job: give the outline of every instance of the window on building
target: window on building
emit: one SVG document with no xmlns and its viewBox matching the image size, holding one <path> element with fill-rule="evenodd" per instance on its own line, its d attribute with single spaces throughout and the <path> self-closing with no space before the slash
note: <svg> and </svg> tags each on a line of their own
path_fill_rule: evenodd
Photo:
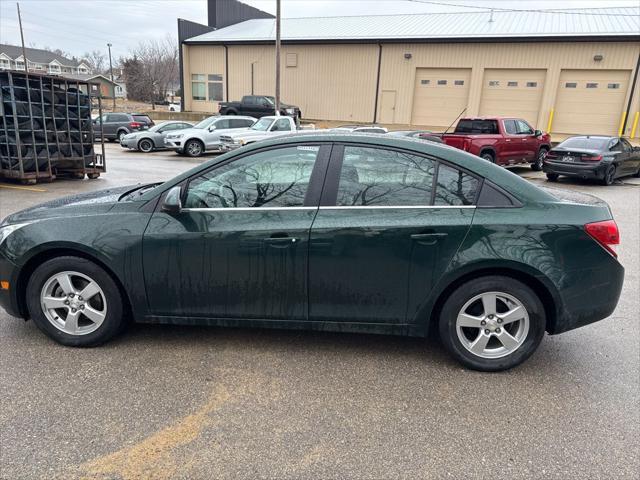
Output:
<svg viewBox="0 0 640 480">
<path fill-rule="evenodd" d="M 620 87 L 620 83 L 609 83 L 608 86 L 609 89 L 619 89 Z"/>
<path fill-rule="evenodd" d="M 454 83 L 454 85 L 459 86 L 463 86 L 465 82 L 463 81 L 465 80 L 455 80 Z"/>
<path fill-rule="evenodd" d="M 593 88 L 598 88 L 599 84 L 597 83 L 587 83 L 586 86 L 586 88 L 595 89 Z"/>
<path fill-rule="evenodd" d="M 509 81 L 507 84 L 508 87 L 518 87 L 518 82 L 516 81 Z"/>
<path fill-rule="evenodd" d="M 439 85 L 447 85 L 447 80 L 438 80 L 437 83 Z"/>
<path fill-rule="evenodd" d="M 577 88 L 577 83 L 575 82 L 566 82 L 565 84 L 565 88 Z"/>
<path fill-rule="evenodd" d="M 538 84 L 537 82 L 527 82 L 526 85 L 526 87 L 531 88 L 536 88 Z"/>
<path fill-rule="evenodd" d="M 428 79 L 422 79 L 421 81 L 421 85 L 428 85 L 430 84 L 430 80 Z"/>
<path fill-rule="evenodd" d="M 488 82 L 489 87 L 498 87 L 500 84 L 500 82 L 496 80 L 492 80 Z"/>
<path fill-rule="evenodd" d="M 208 101 L 222 101 L 223 97 L 223 79 L 222 75 L 218 74 L 208 74 Z"/>
<path fill-rule="evenodd" d="M 194 100 L 206 100 L 206 85 L 205 78 L 206 78 L 204 74 L 191 74 L 192 98 Z"/>
</svg>

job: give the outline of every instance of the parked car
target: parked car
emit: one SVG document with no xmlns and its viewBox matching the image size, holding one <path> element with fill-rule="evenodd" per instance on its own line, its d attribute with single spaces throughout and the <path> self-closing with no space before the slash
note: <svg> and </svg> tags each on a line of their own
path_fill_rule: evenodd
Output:
<svg viewBox="0 0 640 480">
<path fill-rule="evenodd" d="M 97 118 L 93 122 L 94 134 L 98 140 L 101 132 L 100 125 L 102 123 L 102 132 L 105 140 L 114 141 L 120 141 L 124 135 L 137 131 L 147 130 L 156 124 L 152 120 L 147 114 L 133 113 L 107 113 Z"/>
<path fill-rule="evenodd" d="M 575 136 L 566 140 L 550 150 L 545 158 L 543 169 L 549 181 L 556 182 L 560 175 L 598 180 L 605 185 L 611 185 L 616 178 L 632 175 L 640 178 L 640 147 L 633 147 L 625 138 L 612 136 Z"/>
<path fill-rule="evenodd" d="M 446 349 L 467 367 L 491 372 L 519 365 L 536 350 L 546 331 L 554 335 L 603 319 L 615 311 L 625 273 L 615 254 L 619 231 L 606 202 L 577 192 L 540 188 L 489 162 L 479 162 L 476 156 L 430 142 L 417 142 L 395 137 L 311 132 L 263 141 L 198 166 L 162 184 L 140 185 L 75 195 L 14 213 L 0 223 L 0 305 L 12 316 L 32 319 L 43 332 L 64 345 L 89 347 L 103 343 L 121 331 L 128 319 L 143 322 L 326 330 L 424 336 L 435 326 Z"/>
<path fill-rule="evenodd" d="M 198 157 L 207 152 L 216 152 L 221 150 L 221 144 L 220 137 L 223 135 L 246 129 L 256 122 L 256 118 L 245 116 L 221 116 L 215 115 L 205 119 L 193 126 L 193 128 L 173 133 L 169 133 L 165 138 L 165 146 L 169 149 L 173 150 L 180 154 L 184 154 L 191 157 Z"/>
<path fill-rule="evenodd" d="M 287 116 L 268 116 L 260 119 L 248 129 L 240 131 L 223 133 L 220 137 L 222 151 L 227 152 L 258 141 L 279 136 L 295 133 L 298 129 L 294 119 Z"/>
<path fill-rule="evenodd" d="M 394 136 L 396 136 L 412 138 L 439 143 L 444 143 L 441 137 L 434 133 L 429 131 L 417 130 L 406 130 L 402 131 L 389 131 L 388 134 Z"/>
<path fill-rule="evenodd" d="M 385 134 L 389 131 L 384 127 L 373 125 L 344 125 L 336 127 L 329 130 L 333 132 L 350 133 L 370 133 Z"/>
<path fill-rule="evenodd" d="M 542 169 L 544 156 L 551 148 L 551 142 L 549 134 L 533 129 L 529 123 L 522 119 L 497 117 L 485 117 L 481 118 L 466 118 L 460 119 L 453 133 L 442 134 L 442 140 L 446 144 L 473 154 L 498 165 L 509 166 L 530 163 L 532 169 L 538 171 Z"/>
<path fill-rule="evenodd" d="M 219 115 L 247 115 L 258 118 L 275 115 L 275 98 L 271 96 L 257 95 L 243 96 L 241 101 L 225 102 L 219 102 Z M 280 108 L 280 114 L 293 117 L 299 122 L 302 117 L 299 107 L 292 105 L 281 103 Z"/>
<path fill-rule="evenodd" d="M 180 131 L 185 129 L 192 128 L 193 124 L 182 121 L 167 121 L 155 125 L 149 129 L 124 135 L 120 141 L 120 145 L 124 148 L 137 150 L 144 153 L 148 153 L 154 150 L 166 148 L 164 142 L 166 135 L 172 132 Z"/>
<path fill-rule="evenodd" d="M 169 103 L 168 107 L 168 111 L 173 112 L 180 112 L 181 110 L 181 105 L 180 103 L 172 102 L 174 103 Z"/>
</svg>

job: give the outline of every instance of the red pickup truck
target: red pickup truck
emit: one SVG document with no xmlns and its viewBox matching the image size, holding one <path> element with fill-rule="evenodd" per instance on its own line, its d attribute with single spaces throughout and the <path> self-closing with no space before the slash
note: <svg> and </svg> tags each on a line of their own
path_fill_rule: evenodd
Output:
<svg viewBox="0 0 640 480">
<path fill-rule="evenodd" d="M 551 148 L 550 135 L 534 129 L 524 120 L 516 118 L 498 117 L 484 117 L 482 118 L 466 118 L 460 119 L 453 133 L 446 133 L 441 136 L 446 144 L 473 154 L 502 166 L 530 163 L 532 169 L 538 171 L 542 169 L 543 161 L 546 154 Z"/>
</svg>

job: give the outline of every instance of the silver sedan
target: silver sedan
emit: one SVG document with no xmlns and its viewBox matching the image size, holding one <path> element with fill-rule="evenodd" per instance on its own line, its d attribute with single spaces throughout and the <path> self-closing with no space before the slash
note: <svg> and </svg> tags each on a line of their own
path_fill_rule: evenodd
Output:
<svg viewBox="0 0 640 480">
<path fill-rule="evenodd" d="M 157 124 L 148 130 L 130 133 L 124 136 L 119 144 L 124 148 L 136 150 L 147 153 L 157 149 L 165 149 L 164 139 L 168 133 L 188 128 L 192 128 L 193 124 L 183 121 L 165 121 Z"/>
</svg>

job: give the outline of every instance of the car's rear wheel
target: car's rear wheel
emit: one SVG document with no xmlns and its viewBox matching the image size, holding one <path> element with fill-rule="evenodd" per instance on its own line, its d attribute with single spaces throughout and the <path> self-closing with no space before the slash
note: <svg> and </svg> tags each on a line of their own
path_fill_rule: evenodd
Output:
<svg viewBox="0 0 640 480">
<path fill-rule="evenodd" d="M 606 186 L 612 185 L 614 183 L 616 171 L 616 166 L 612 164 L 608 165 L 605 171 L 603 179 L 601 181 L 602 184 Z"/>
<path fill-rule="evenodd" d="M 484 152 L 481 154 L 481 158 L 489 162 L 493 163 L 495 162 L 495 158 L 493 154 L 490 152 Z"/>
<path fill-rule="evenodd" d="M 547 179 L 551 182 L 557 182 L 559 175 L 555 173 L 547 173 L 546 175 Z"/>
<path fill-rule="evenodd" d="M 202 143 L 198 140 L 190 140 L 185 143 L 184 150 L 185 154 L 191 157 L 197 157 L 201 156 L 204 151 L 204 147 Z"/>
<path fill-rule="evenodd" d="M 50 337 L 60 343 L 68 346 L 85 347 L 95 346 L 105 342 L 117 334 L 124 324 L 122 298 L 116 284 L 109 274 L 93 262 L 82 258 L 67 256 L 46 261 L 36 269 L 29 280 L 26 293 L 26 303 L 31 317 L 39 328 Z"/>
<path fill-rule="evenodd" d="M 475 279 L 463 284 L 452 293 L 443 305 L 439 321 L 440 336 L 445 347 L 457 360 L 469 368 L 482 371 L 499 371 L 515 367 L 524 361 L 536 350 L 544 335 L 546 319 L 543 305 L 533 290 L 521 282 L 510 277 L 496 276 L 489 276 Z"/>
<path fill-rule="evenodd" d="M 144 139 L 139 142 L 138 147 L 139 150 L 144 153 L 148 153 L 152 151 L 153 149 L 153 144 L 151 140 L 147 139 Z"/>
<path fill-rule="evenodd" d="M 543 148 L 541 148 L 538 153 L 536 159 L 531 165 L 532 170 L 537 171 L 541 171 L 543 167 L 544 161 L 544 159 L 547 153 L 547 149 Z"/>
</svg>

